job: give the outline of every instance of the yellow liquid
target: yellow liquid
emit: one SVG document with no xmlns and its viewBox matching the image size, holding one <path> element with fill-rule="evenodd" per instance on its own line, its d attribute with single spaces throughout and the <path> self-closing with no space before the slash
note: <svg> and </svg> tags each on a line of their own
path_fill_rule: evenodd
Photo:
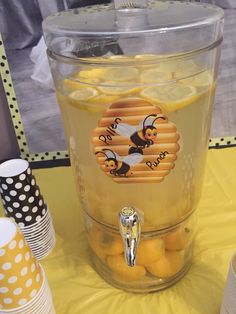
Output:
<svg viewBox="0 0 236 314">
<path fill-rule="evenodd" d="M 71 99 L 71 94 L 63 89 L 56 91 L 60 105 L 71 157 L 71 162 L 75 172 L 77 188 L 82 205 L 85 211 L 98 221 L 111 225 L 118 226 L 118 214 L 121 208 L 128 205 L 137 208 L 143 219 L 142 231 L 166 227 L 182 220 L 187 214 L 196 209 L 200 197 L 207 149 L 213 99 L 214 95 L 213 83 L 203 89 L 197 87 L 197 96 L 188 104 L 179 109 L 169 112 L 162 110 L 170 122 L 175 124 L 180 137 L 178 143 L 180 148 L 176 155 L 175 167 L 165 176 L 163 181 L 158 183 L 137 183 L 119 184 L 113 180 L 102 171 L 97 162 L 92 141 L 92 133 L 97 126 L 104 113 L 115 100 L 113 99 L 142 98 L 141 94 L 143 89 L 137 86 L 130 89 L 130 93 L 124 95 L 118 94 L 110 95 L 105 104 L 96 104 L 91 97 L 88 101 Z M 97 88 L 100 97 L 105 95 Z"/>
</svg>

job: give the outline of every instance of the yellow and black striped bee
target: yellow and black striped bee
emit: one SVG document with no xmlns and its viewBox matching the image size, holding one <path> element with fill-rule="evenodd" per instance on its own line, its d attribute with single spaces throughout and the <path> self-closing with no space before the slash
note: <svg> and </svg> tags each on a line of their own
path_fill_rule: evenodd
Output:
<svg viewBox="0 0 236 314">
<path fill-rule="evenodd" d="M 118 154 L 109 149 L 103 149 L 100 151 L 96 152 L 96 154 L 102 154 L 106 157 L 105 162 L 106 167 L 107 169 L 112 175 L 122 177 L 120 176 L 126 177 L 130 176 L 131 172 L 130 167 L 141 162 L 143 158 L 142 154 L 136 153 L 131 154 L 127 156 L 122 159 L 121 158 Z"/>
<path fill-rule="evenodd" d="M 131 141 L 135 146 L 136 147 L 131 147 L 129 150 L 129 154 L 135 153 L 136 152 L 142 154 L 144 148 L 148 148 L 151 144 L 152 146 L 157 137 L 157 129 L 154 125 L 155 121 L 159 119 L 166 120 L 166 117 L 165 117 L 161 115 L 154 114 L 150 114 L 143 120 L 137 128 L 128 124 L 120 123 L 117 126 L 116 132 L 120 135 L 124 136 L 129 137 Z"/>
</svg>

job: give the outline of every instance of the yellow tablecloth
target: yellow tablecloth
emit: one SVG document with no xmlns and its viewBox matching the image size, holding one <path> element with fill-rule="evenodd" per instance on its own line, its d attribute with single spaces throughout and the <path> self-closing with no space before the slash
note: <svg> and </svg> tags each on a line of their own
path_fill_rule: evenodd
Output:
<svg viewBox="0 0 236 314">
<path fill-rule="evenodd" d="M 101 279 L 93 269 L 90 263 L 87 250 L 88 246 L 84 230 L 82 213 L 78 203 L 73 181 L 72 170 L 68 167 L 64 167 L 36 170 L 34 172 L 43 194 L 51 210 L 57 235 L 57 246 L 51 255 L 42 261 L 52 290 L 57 314 L 152 314 L 215 314 L 219 312 L 222 296 L 230 259 L 236 249 L 236 147 L 218 150 L 209 150 L 207 165 L 202 197 L 199 207 L 199 220 L 193 264 L 189 272 L 182 280 L 172 287 L 162 292 L 142 295 L 127 293 L 112 287 Z"/>
</svg>

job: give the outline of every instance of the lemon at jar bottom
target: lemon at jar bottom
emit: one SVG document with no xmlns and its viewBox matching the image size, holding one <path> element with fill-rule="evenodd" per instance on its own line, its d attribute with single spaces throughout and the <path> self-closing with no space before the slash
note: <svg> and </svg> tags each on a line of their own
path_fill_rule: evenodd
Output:
<svg viewBox="0 0 236 314">
<path fill-rule="evenodd" d="M 164 243 L 163 239 L 159 238 L 155 239 L 145 240 L 143 240 L 139 242 L 137 252 L 137 264 L 146 266 L 154 262 L 163 256 L 165 252 Z"/>
<path fill-rule="evenodd" d="M 138 265 L 131 267 L 127 265 L 123 254 L 122 255 L 116 256 L 108 256 L 107 259 L 107 263 L 114 275 L 118 275 L 117 276 L 125 281 L 133 281 L 138 280 L 142 278 L 146 275 L 146 270 L 144 266 Z"/>
<path fill-rule="evenodd" d="M 147 270 L 153 275 L 160 278 L 165 278 L 170 277 L 174 275 L 181 270 L 181 269 L 184 265 L 183 252 L 179 251 L 166 251 L 165 255 L 161 258 L 152 264 L 147 267 Z"/>
<path fill-rule="evenodd" d="M 89 243 L 92 243 L 91 248 L 95 251 L 100 258 L 100 256 L 104 257 L 101 259 L 103 259 L 108 255 L 117 255 L 121 254 L 124 250 L 124 247 L 122 239 L 118 236 L 117 236 L 104 232 L 98 228 L 92 228 L 89 233 Z"/>
<path fill-rule="evenodd" d="M 186 247 L 189 240 L 190 234 L 190 229 L 189 229 L 186 227 L 179 227 L 179 228 L 168 234 L 165 238 L 165 248 L 168 250 L 174 250 L 172 251 L 182 250 Z"/>
</svg>

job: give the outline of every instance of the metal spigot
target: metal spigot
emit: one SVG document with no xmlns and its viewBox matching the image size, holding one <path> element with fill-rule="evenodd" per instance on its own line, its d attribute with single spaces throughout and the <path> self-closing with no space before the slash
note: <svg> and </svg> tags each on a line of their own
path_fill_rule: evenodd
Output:
<svg viewBox="0 0 236 314">
<path fill-rule="evenodd" d="M 125 245 L 125 252 L 124 252 L 127 265 L 132 267 L 135 266 L 136 262 L 137 247 L 139 241 L 141 228 L 140 227 L 140 221 L 139 217 L 137 213 L 133 207 L 125 207 L 120 210 L 119 217 L 120 232 Z"/>
</svg>

